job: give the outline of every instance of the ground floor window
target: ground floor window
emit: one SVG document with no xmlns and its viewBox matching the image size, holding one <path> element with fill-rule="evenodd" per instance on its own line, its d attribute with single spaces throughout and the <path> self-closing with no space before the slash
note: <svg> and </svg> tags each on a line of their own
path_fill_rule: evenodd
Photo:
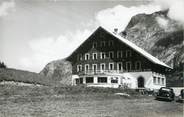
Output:
<svg viewBox="0 0 184 117">
<path fill-rule="evenodd" d="M 156 77 L 153 77 L 153 83 L 156 84 Z"/>
<path fill-rule="evenodd" d="M 162 78 L 162 85 L 164 85 L 164 78 Z"/>
<path fill-rule="evenodd" d="M 98 83 L 107 83 L 107 77 L 98 77 Z"/>
<path fill-rule="evenodd" d="M 92 77 L 86 77 L 86 83 L 93 83 L 94 82 L 94 78 Z"/>
<path fill-rule="evenodd" d="M 118 83 L 118 77 L 111 77 L 111 83 Z"/>
<path fill-rule="evenodd" d="M 83 84 L 83 78 L 79 78 L 77 79 L 76 80 L 76 84 Z"/>
</svg>

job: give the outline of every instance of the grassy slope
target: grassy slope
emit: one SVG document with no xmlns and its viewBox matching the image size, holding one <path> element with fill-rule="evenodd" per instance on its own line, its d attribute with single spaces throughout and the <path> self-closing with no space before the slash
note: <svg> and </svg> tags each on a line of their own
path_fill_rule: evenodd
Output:
<svg viewBox="0 0 184 117">
<path fill-rule="evenodd" d="M 39 74 L 27 71 L 13 69 L 9 69 L 9 68 L 7 69 L 0 69 L 0 82 L 3 81 L 12 81 L 19 82 L 30 83 L 35 84 L 48 85 L 52 85 L 50 84 L 54 83 L 51 79 L 51 78 L 40 75 Z"/>
<path fill-rule="evenodd" d="M 141 96 L 131 90 L 125 90 L 119 89 L 119 90 L 103 88 L 96 88 L 74 87 L 31 87 L 33 88 L 27 87 L 21 87 L 6 85 L 0 85 L 0 116 L 3 117 L 52 117 L 60 116 L 63 117 L 149 117 L 182 117 L 183 115 L 183 105 L 179 103 L 155 101 L 153 97 L 147 97 Z M 114 95 L 115 92 L 126 92 L 130 93 L 132 97 L 130 98 Z"/>
</svg>

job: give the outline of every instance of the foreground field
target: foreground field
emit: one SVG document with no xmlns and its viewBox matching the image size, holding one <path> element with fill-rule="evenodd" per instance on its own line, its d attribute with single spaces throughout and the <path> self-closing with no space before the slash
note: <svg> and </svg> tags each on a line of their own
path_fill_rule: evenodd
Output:
<svg viewBox="0 0 184 117">
<path fill-rule="evenodd" d="M 0 117 L 183 117 L 183 104 L 174 102 L 157 101 L 151 96 L 140 96 L 131 92 L 131 97 L 126 97 L 114 95 L 115 90 L 109 89 L 111 91 L 107 93 L 107 89 L 92 89 L 94 88 L 84 90 L 80 88 L 66 88 L 68 87 L 51 89 L 49 88 L 31 88 L 25 87 L 21 88 L 13 87 L 5 87 L 0 86 Z M 13 90 L 15 93 L 9 92 Z M 5 94 L 3 90 L 7 91 Z M 79 92 L 76 91 L 79 90 Z"/>
</svg>

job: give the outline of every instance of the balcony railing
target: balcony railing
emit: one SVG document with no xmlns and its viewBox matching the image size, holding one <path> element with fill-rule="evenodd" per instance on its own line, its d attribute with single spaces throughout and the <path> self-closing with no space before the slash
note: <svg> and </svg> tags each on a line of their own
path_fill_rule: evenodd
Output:
<svg viewBox="0 0 184 117">
<path fill-rule="evenodd" d="M 81 75 L 89 75 L 102 74 L 107 74 L 120 73 L 134 72 L 139 72 L 152 71 L 149 69 L 142 69 L 144 70 L 140 69 L 142 70 L 93 70 L 79 71 L 78 74 Z"/>
</svg>

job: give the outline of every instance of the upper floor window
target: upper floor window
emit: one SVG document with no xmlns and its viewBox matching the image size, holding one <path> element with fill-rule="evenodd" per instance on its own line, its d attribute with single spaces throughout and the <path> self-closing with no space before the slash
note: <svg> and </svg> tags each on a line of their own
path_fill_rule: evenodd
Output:
<svg viewBox="0 0 184 117">
<path fill-rule="evenodd" d="M 82 65 L 77 65 L 77 72 L 83 71 L 82 70 Z"/>
<path fill-rule="evenodd" d="M 90 55 L 91 54 L 87 53 L 85 55 L 85 60 L 89 60 L 90 59 Z"/>
<path fill-rule="evenodd" d="M 113 46 L 114 44 L 114 43 L 111 39 L 108 43 L 109 46 Z"/>
<path fill-rule="evenodd" d="M 109 63 L 109 70 L 114 70 L 114 63 Z"/>
<path fill-rule="evenodd" d="M 77 60 L 82 60 L 82 54 L 78 54 L 77 58 L 79 59 Z"/>
<path fill-rule="evenodd" d="M 89 71 L 89 64 L 85 64 L 85 71 Z"/>
<path fill-rule="evenodd" d="M 92 64 L 92 69 L 95 73 L 97 70 L 97 64 Z"/>
<path fill-rule="evenodd" d="M 131 62 L 126 62 L 126 70 L 131 70 L 131 66 L 132 66 Z"/>
<path fill-rule="evenodd" d="M 117 65 L 117 70 L 122 71 L 123 69 L 123 67 L 122 62 L 118 62 Z"/>
<path fill-rule="evenodd" d="M 101 63 L 100 66 L 100 70 L 105 70 L 105 63 Z"/>
<path fill-rule="evenodd" d="M 135 64 L 135 68 L 136 70 L 140 70 L 141 68 L 141 62 L 140 61 L 136 61 Z"/>
<path fill-rule="evenodd" d="M 93 53 L 93 60 L 97 59 L 97 53 Z"/>
<path fill-rule="evenodd" d="M 132 54 L 130 50 L 127 50 L 126 53 L 126 57 L 131 57 L 132 55 Z"/>
<path fill-rule="evenodd" d="M 101 47 L 105 47 L 106 43 L 105 41 L 101 41 Z"/>
<path fill-rule="evenodd" d="M 121 51 L 117 51 L 117 58 L 122 58 L 123 56 L 123 52 Z"/>
<path fill-rule="evenodd" d="M 110 59 L 114 58 L 114 53 L 115 52 L 111 51 L 109 53 L 109 58 L 112 58 Z"/>
<path fill-rule="evenodd" d="M 97 48 L 97 42 L 93 42 L 93 46 L 91 47 L 96 48 Z"/>
<path fill-rule="evenodd" d="M 105 52 L 101 52 L 101 59 L 105 59 L 106 57 L 106 56 Z"/>
</svg>

